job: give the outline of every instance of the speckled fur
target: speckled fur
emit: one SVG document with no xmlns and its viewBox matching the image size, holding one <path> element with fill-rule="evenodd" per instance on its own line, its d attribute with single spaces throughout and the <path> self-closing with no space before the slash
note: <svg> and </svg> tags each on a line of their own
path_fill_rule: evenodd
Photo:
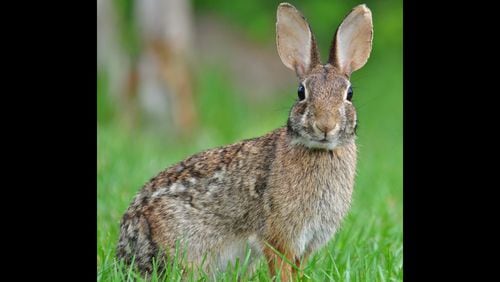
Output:
<svg viewBox="0 0 500 282">
<path fill-rule="evenodd" d="M 150 272 L 153 258 L 164 258 L 160 254 L 173 255 L 177 243 L 186 247 L 186 266 L 198 266 L 206 254 L 205 270 L 211 272 L 224 269 L 228 262 L 234 262 L 237 257 L 244 258 L 246 246 L 252 248 L 255 260 L 263 254 L 269 263 L 271 274 L 275 274 L 275 267 L 282 267 L 282 279 L 288 280 L 293 270 L 282 263 L 281 259 L 269 246 L 273 247 L 299 266 L 303 260 L 330 240 L 339 227 L 350 206 L 356 167 L 355 123 L 356 117 L 354 106 L 345 100 L 345 93 L 350 84 L 347 75 L 330 63 L 323 65 L 313 61 L 313 65 L 299 79 L 308 88 L 309 96 L 303 101 L 296 101 L 290 112 L 287 125 L 261 137 L 198 153 L 166 169 L 150 180 L 135 197 L 122 219 L 116 255 L 130 265 L 133 256 L 140 271 Z M 301 140 L 313 140 L 318 137 L 312 125 L 323 118 L 340 126 L 338 132 L 328 138 L 333 144 L 331 149 L 304 144 Z M 317 54 L 315 42 L 311 54 Z"/>
</svg>

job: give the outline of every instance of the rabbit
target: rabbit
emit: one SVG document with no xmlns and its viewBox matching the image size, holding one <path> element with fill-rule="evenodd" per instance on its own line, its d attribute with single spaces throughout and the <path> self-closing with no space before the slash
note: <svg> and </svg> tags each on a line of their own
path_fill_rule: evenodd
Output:
<svg viewBox="0 0 500 282">
<path fill-rule="evenodd" d="M 286 125 L 263 136 L 198 153 L 166 169 L 150 180 L 135 197 L 122 219 L 116 257 L 130 264 L 133 258 L 138 269 L 146 273 L 151 271 L 153 258 L 173 256 L 177 244 L 185 247 L 185 266 L 204 266 L 209 273 L 223 271 L 229 262 L 235 262 L 236 258 L 244 259 L 246 247 L 250 249 L 253 261 L 265 256 L 271 276 L 279 274 L 282 281 L 288 281 L 301 275 L 301 267 L 309 256 L 328 242 L 339 228 L 350 207 L 355 177 L 357 159 L 356 136 L 357 116 L 352 101 L 353 92 L 349 79 L 352 73 L 364 66 L 370 56 L 373 34 L 371 11 L 363 4 L 352 9 L 337 29 L 326 64 L 321 64 L 316 42 L 308 23 L 302 14 L 290 3 L 281 3 L 277 8 L 276 37 L 278 54 L 283 64 L 295 72 L 299 81 L 298 97 L 291 108 Z"/>
</svg>

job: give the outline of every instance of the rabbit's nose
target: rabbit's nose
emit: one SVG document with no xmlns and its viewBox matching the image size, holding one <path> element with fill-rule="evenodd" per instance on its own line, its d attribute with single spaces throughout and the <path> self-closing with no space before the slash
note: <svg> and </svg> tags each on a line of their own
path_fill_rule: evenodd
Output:
<svg viewBox="0 0 500 282">
<path fill-rule="evenodd" d="M 333 120 L 327 120 L 325 121 L 319 121 L 314 124 L 314 126 L 317 132 L 317 134 L 320 134 L 325 136 L 326 139 L 327 135 L 333 135 L 338 126 Z"/>
<path fill-rule="evenodd" d="M 317 128 L 326 135 L 328 133 L 333 130 L 334 126 L 334 124 L 332 123 L 317 123 Z"/>
</svg>

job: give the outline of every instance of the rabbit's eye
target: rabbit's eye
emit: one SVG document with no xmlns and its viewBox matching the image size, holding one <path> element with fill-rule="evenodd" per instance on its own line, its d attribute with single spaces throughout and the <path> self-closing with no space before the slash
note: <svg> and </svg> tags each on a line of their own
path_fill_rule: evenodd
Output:
<svg viewBox="0 0 500 282">
<path fill-rule="evenodd" d="M 347 92 L 347 100 L 350 101 L 352 100 L 353 92 L 352 87 L 349 87 L 348 91 Z"/>
<path fill-rule="evenodd" d="M 302 83 L 300 83 L 298 89 L 298 96 L 300 101 L 304 100 L 305 98 L 305 89 Z"/>
</svg>

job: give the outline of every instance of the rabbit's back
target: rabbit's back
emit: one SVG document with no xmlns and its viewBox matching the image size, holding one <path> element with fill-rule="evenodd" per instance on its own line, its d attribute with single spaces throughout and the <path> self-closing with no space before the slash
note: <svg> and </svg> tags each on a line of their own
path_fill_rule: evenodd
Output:
<svg viewBox="0 0 500 282">
<path fill-rule="evenodd" d="M 151 256 L 151 252 L 166 251 L 168 255 L 175 252 L 176 241 L 182 238 L 189 247 L 187 259 L 194 262 L 212 250 L 220 256 L 228 256 L 227 260 L 221 257 L 214 259 L 219 261 L 221 265 L 235 256 L 242 256 L 246 246 L 264 226 L 264 192 L 267 188 L 270 168 L 274 159 L 277 138 L 284 129 L 279 129 L 269 134 L 223 147 L 209 150 L 195 155 L 165 170 L 149 181 L 136 196 L 122 220 L 122 230 L 118 250 L 118 255 L 124 258 L 134 256 Z M 225 248 L 227 253 L 220 253 Z"/>
</svg>

